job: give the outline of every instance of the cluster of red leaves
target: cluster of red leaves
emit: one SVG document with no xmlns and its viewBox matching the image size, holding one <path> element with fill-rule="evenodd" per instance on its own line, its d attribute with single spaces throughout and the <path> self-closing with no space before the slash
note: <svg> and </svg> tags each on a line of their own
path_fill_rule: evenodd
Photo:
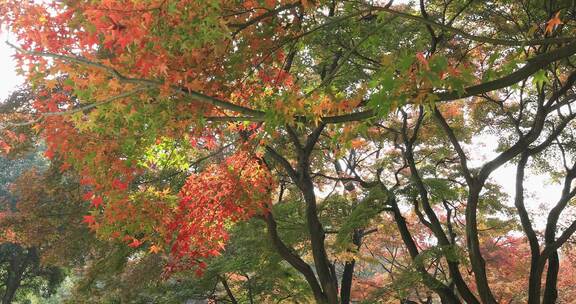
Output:
<svg viewBox="0 0 576 304">
<path fill-rule="evenodd" d="M 518 237 L 509 235 L 498 238 L 492 237 L 482 240 L 482 251 L 487 265 L 489 269 L 491 285 L 495 295 L 499 298 L 499 302 L 506 303 L 514 303 L 526 301 L 527 294 L 517 291 L 527 284 L 528 280 L 528 274 L 527 270 L 530 269 L 530 252 L 527 240 L 523 237 Z"/>
<path fill-rule="evenodd" d="M 10 153 L 11 150 L 14 145 L 20 144 L 26 141 L 26 136 L 23 134 L 17 134 L 10 130 L 6 129 L 1 131 L 1 138 L 7 139 L 5 140 L 0 139 L 0 151 L 1 151 L 7 154 Z"/>
<path fill-rule="evenodd" d="M 82 199 L 90 203 L 92 211 L 83 217 L 83 222 L 102 237 L 121 240 L 134 249 L 148 244 L 150 252 L 157 253 L 165 246 L 172 259 L 166 269 L 167 274 L 194 267 L 199 275 L 205 266 L 202 259 L 218 255 L 223 248 L 228 237 L 226 231 L 230 224 L 266 211 L 270 203 L 274 183 L 269 171 L 257 157 L 247 150 L 241 150 L 229 157 L 223 163 L 211 165 L 202 172 L 191 176 L 181 191 L 179 204 L 175 207 L 160 198 L 130 197 L 140 189 L 130 189 L 130 184 L 140 169 L 123 161 L 118 141 L 107 139 L 108 145 L 97 144 L 104 140 L 103 135 L 86 136 L 61 116 L 51 116 L 42 121 L 47 147 L 46 157 L 60 158 L 64 163 L 62 170 L 73 168 L 81 170 L 81 184 L 86 190 Z M 67 101 L 62 93 L 42 95 L 34 107 L 41 113 L 62 111 Z M 210 133 L 202 132 L 190 138 L 196 148 L 214 149 L 217 139 Z M 235 131 L 253 131 L 257 128 L 256 124 L 246 126 L 241 124 L 234 127 Z"/>
<path fill-rule="evenodd" d="M 218 255 L 223 248 L 228 238 L 227 229 L 228 225 L 238 221 L 247 219 L 256 214 L 267 212 L 271 203 L 271 193 L 274 186 L 274 181 L 267 168 L 262 164 L 261 160 L 253 156 L 250 152 L 241 150 L 227 158 L 223 163 L 212 165 L 202 172 L 190 176 L 180 193 L 180 203 L 174 211 L 174 216 L 167 225 L 168 229 L 167 242 L 172 243 L 172 260 L 167 270 L 169 272 L 198 265 L 197 272 L 201 274 L 203 267 L 201 259 Z"/>
</svg>

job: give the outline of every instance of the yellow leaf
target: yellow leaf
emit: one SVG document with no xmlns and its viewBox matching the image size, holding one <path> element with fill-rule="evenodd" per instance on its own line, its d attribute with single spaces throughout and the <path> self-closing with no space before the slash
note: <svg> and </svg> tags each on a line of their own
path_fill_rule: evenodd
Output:
<svg viewBox="0 0 576 304">
<path fill-rule="evenodd" d="M 394 61 L 394 56 L 390 54 L 385 54 L 387 55 L 383 55 L 381 59 L 381 64 L 384 66 L 391 66 Z"/>
</svg>

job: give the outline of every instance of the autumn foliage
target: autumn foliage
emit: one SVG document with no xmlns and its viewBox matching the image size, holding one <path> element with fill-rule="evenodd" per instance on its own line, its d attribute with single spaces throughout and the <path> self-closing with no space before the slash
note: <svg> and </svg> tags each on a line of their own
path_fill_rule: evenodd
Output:
<svg viewBox="0 0 576 304">
<path fill-rule="evenodd" d="M 0 149 L 13 160 L 29 151 L 40 151 L 49 163 L 48 168 L 27 171 L 11 188 L 15 203 L 5 205 L 0 222 L 5 228 L 4 241 L 40 248 L 49 261 L 70 246 L 65 237 L 87 248 L 71 258 L 78 278 L 74 295 L 87 290 L 92 302 L 126 302 L 183 301 L 199 298 L 235 303 L 310 302 L 335 304 L 366 300 L 378 303 L 560 303 L 574 295 L 573 236 L 576 226 L 573 220 L 576 171 L 574 88 L 574 3 L 567 1 L 422 1 L 418 2 L 314 0 L 98 0 L 32 1 L 0 0 L 0 27 L 10 34 L 8 44 L 26 81 L 26 93 L 0 107 Z M 527 181 L 530 175 L 542 176 L 559 185 L 558 197 L 545 197 L 544 207 L 535 209 Z M 515 187 L 502 187 L 495 178 L 502 168 L 513 169 L 509 183 Z M 148 266 L 163 273 L 141 283 L 135 277 Z M 70 210 L 70 215 L 54 219 L 46 215 L 52 210 Z M 196 294 L 169 293 L 186 285 Z M 103 246 L 85 241 L 95 236 Z"/>
<path fill-rule="evenodd" d="M 274 181 L 261 159 L 257 159 L 247 151 L 240 151 L 224 160 L 221 164 L 211 165 L 198 175 L 192 175 L 188 178 L 179 195 L 180 201 L 166 225 L 167 233 L 167 243 L 171 245 L 171 253 L 174 259 L 167 271 L 174 271 L 180 268 L 187 268 L 197 263 L 200 267 L 198 274 L 205 268 L 205 263 L 197 260 L 218 255 L 224 249 L 228 236 L 226 227 L 240 220 L 245 220 L 257 214 L 262 215 L 267 213 L 271 205 L 272 193 L 274 186 Z"/>
</svg>

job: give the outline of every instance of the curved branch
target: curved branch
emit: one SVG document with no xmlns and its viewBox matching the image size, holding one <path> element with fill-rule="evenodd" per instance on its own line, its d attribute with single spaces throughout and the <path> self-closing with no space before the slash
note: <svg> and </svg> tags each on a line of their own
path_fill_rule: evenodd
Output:
<svg viewBox="0 0 576 304">
<path fill-rule="evenodd" d="M 463 30 L 447 25 L 438 23 L 422 16 L 413 15 L 385 7 L 372 6 L 374 10 L 388 13 L 399 16 L 399 17 L 415 21 L 424 24 L 428 27 L 435 27 L 455 34 L 467 39 L 479 42 L 493 44 L 493 45 L 516 46 L 528 46 L 545 45 L 557 43 L 564 43 L 573 42 L 575 38 L 573 37 L 553 37 L 540 39 L 524 40 L 514 40 L 494 38 L 473 35 Z"/>
<path fill-rule="evenodd" d="M 80 112 L 86 111 L 111 102 L 131 96 L 136 93 L 144 91 L 148 89 L 147 87 L 139 87 L 135 89 L 106 99 L 101 101 L 90 104 L 76 108 L 64 111 L 58 112 L 49 112 L 43 113 L 37 118 L 33 120 L 19 123 L 9 123 L 1 127 L 3 128 L 27 126 L 32 125 L 41 121 L 48 117 L 61 116 L 69 115 Z"/>
<path fill-rule="evenodd" d="M 438 101 L 450 101 L 469 97 L 486 93 L 513 85 L 529 77 L 541 69 L 554 62 L 576 54 L 576 43 L 572 43 L 567 45 L 546 53 L 535 56 L 527 60 L 527 63 L 521 68 L 507 75 L 497 79 L 476 85 L 470 86 L 464 89 L 464 94 L 454 90 L 435 93 Z M 372 110 L 365 110 L 357 112 L 341 115 L 326 117 L 322 118 L 322 122 L 329 123 L 339 123 L 363 120 L 375 117 L 376 113 Z"/>
<path fill-rule="evenodd" d="M 273 16 L 282 11 L 297 7 L 301 5 L 300 1 L 286 4 L 275 9 L 267 11 L 267 12 L 260 15 L 251 19 L 244 23 L 239 24 L 233 23 L 227 25 L 230 27 L 234 27 L 235 29 L 232 35 L 233 37 L 243 30 L 265 19 Z"/>
<path fill-rule="evenodd" d="M 45 52 L 40 52 L 25 50 L 7 41 L 6 44 L 13 48 L 18 52 L 33 56 L 46 57 L 92 67 L 105 71 L 121 82 L 143 85 L 154 87 L 160 87 L 164 85 L 162 81 L 140 78 L 136 78 L 128 77 L 112 67 L 80 57 L 63 55 Z M 242 106 L 210 96 L 204 94 L 197 91 L 189 90 L 185 88 L 177 86 L 171 86 L 170 88 L 174 93 L 187 95 L 198 101 L 218 107 L 223 109 L 228 110 L 242 114 L 257 117 L 263 117 L 265 113 L 261 111 L 256 110 Z"/>
<path fill-rule="evenodd" d="M 434 113 L 435 117 L 448 137 L 453 146 L 457 153 L 460 163 L 461 170 L 466 180 L 469 185 L 473 182 L 473 178 L 468 167 L 467 162 L 467 157 L 455 134 L 451 127 L 450 127 L 437 107 L 434 107 Z"/>
<path fill-rule="evenodd" d="M 303 275 L 311 288 L 314 295 L 319 304 L 326 302 L 326 297 L 321 288 L 311 267 L 305 262 L 288 247 L 286 245 L 280 238 L 277 231 L 277 224 L 271 212 L 264 216 L 267 227 L 268 235 L 277 251 L 282 258 L 291 265 Z"/>
<path fill-rule="evenodd" d="M 275 161 L 281 165 L 281 167 L 285 169 L 288 175 L 293 181 L 297 181 L 298 179 L 298 174 L 292 166 L 286 159 L 270 146 L 265 147 L 266 151 L 266 155 L 267 155 Z"/>
<path fill-rule="evenodd" d="M 512 85 L 530 76 L 551 63 L 570 56 L 576 53 L 576 43 L 572 43 L 547 53 L 538 55 L 528 60 L 525 66 L 501 78 L 465 88 L 463 94 L 457 91 L 440 92 L 436 94 L 438 101 L 449 101 L 486 93 Z M 163 85 L 162 82 L 154 80 L 128 77 L 120 73 L 115 69 L 111 67 L 79 57 L 68 56 L 44 52 L 38 52 L 25 50 L 7 42 L 7 44 L 21 53 L 36 56 L 47 57 L 94 67 L 106 71 L 122 82 L 158 87 Z M 172 90 L 177 93 L 183 93 L 201 102 L 245 115 L 245 117 L 221 118 L 213 118 L 214 121 L 221 120 L 229 121 L 244 120 L 263 120 L 265 113 L 262 111 L 249 108 L 242 106 L 197 92 L 180 87 L 172 86 Z M 362 111 L 341 115 L 325 117 L 321 118 L 321 122 L 326 124 L 331 123 L 339 123 L 369 119 L 375 117 L 375 112 L 371 110 Z M 306 119 L 302 117 L 295 117 L 299 120 Z"/>
</svg>

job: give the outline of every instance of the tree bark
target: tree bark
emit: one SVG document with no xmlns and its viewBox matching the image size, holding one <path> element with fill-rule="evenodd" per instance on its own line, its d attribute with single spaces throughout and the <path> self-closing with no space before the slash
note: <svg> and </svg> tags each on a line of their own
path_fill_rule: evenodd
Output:
<svg viewBox="0 0 576 304">
<path fill-rule="evenodd" d="M 394 198 L 389 193 L 388 204 L 392 207 L 392 211 L 396 225 L 400 233 L 402 239 L 413 261 L 417 259 L 419 252 L 417 246 L 412 237 L 405 220 Z M 429 274 L 423 266 L 418 264 L 414 267 L 423 275 L 423 283 L 429 288 L 438 294 L 442 300 L 443 303 L 448 304 L 460 304 L 461 302 L 452 289 L 442 283 Z"/>
<path fill-rule="evenodd" d="M 23 277 L 23 275 L 30 262 L 35 258 L 36 252 L 34 248 L 25 249 L 19 248 L 13 255 L 9 262 L 10 264 L 8 271 L 7 277 L 5 283 L 5 292 L 2 298 L 2 304 L 10 304 L 14 299 L 16 293 L 21 284 Z M 25 250 L 29 251 L 25 254 L 23 253 Z"/>
<path fill-rule="evenodd" d="M 227 282 L 226 278 L 222 276 L 219 277 L 219 278 L 224 288 L 229 299 L 232 304 L 238 304 L 238 302 L 235 297 Z"/>
<path fill-rule="evenodd" d="M 344 267 L 343 276 L 342 274 L 340 293 L 340 298 L 341 304 L 349 304 L 351 299 L 351 292 L 354 270 L 355 264 L 355 260 L 353 259 L 350 261 L 346 261 Z M 355 229 L 352 239 L 353 244 L 359 249 L 361 245 L 363 234 L 363 229 Z"/>
<path fill-rule="evenodd" d="M 306 205 L 306 215 L 308 230 L 310 234 L 310 238 L 314 263 L 323 291 L 329 304 L 338 304 L 338 298 L 337 277 L 335 277 L 325 249 L 325 233 L 321 223 L 318 217 L 317 207 L 313 184 L 310 176 L 308 172 L 308 164 L 301 166 L 300 176 L 301 176 L 299 187 L 303 194 Z"/>
<path fill-rule="evenodd" d="M 555 249 L 548 259 L 548 268 L 547 273 L 544 293 L 543 298 L 543 304 L 552 304 L 556 303 L 558 296 L 557 284 L 558 280 L 559 266 L 559 258 L 558 253 Z"/>
<path fill-rule="evenodd" d="M 467 246 L 468 248 L 470 261 L 474 275 L 478 290 L 478 293 L 483 303 L 488 304 L 496 304 L 497 302 L 490 289 L 487 277 L 484 257 L 482 257 L 478 235 L 477 216 L 477 211 L 479 198 L 479 194 L 482 188 L 481 186 L 474 185 L 469 187 L 469 192 L 466 209 L 466 224 Z"/>
<path fill-rule="evenodd" d="M 277 225 L 272 213 L 265 215 L 265 219 L 267 226 L 268 235 L 274 247 L 280 256 L 304 276 L 311 289 L 317 303 L 327 303 L 327 299 L 322 290 L 311 267 L 305 262 L 288 247 L 281 240 L 277 232 Z"/>
</svg>

